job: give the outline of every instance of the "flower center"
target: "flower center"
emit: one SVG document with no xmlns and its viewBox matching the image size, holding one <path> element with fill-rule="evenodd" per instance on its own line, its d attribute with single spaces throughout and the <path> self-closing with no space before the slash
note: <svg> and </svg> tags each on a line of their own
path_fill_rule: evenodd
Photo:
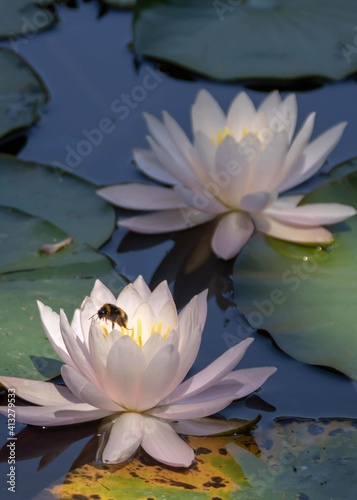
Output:
<svg viewBox="0 0 357 500">
<path fill-rule="evenodd" d="M 222 130 L 218 130 L 217 135 L 216 137 L 211 139 L 214 144 L 219 145 L 220 145 L 225 138 L 225 137 L 230 136 L 234 137 L 233 136 L 233 132 L 227 127 L 226 127 Z"/>
<path fill-rule="evenodd" d="M 152 324 L 150 329 L 143 327 L 142 319 L 138 316 L 135 323 L 131 328 L 121 326 L 114 322 L 114 328 L 111 329 L 111 322 L 107 323 L 105 321 L 101 321 L 101 327 L 103 334 L 105 338 L 109 335 L 111 331 L 115 329 L 120 331 L 122 335 L 127 335 L 131 337 L 139 346 L 139 347 L 143 347 L 145 343 L 153 334 L 158 333 L 165 339 L 166 339 L 172 329 L 172 325 L 168 325 L 168 327 L 163 331 L 163 323 L 162 321 Z"/>
</svg>

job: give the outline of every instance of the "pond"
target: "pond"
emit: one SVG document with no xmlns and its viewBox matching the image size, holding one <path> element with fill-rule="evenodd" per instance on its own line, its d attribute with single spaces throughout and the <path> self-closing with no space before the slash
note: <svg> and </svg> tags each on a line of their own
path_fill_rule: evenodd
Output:
<svg viewBox="0 0 357 500">
<path fill-rule="evenodd" d="M 191 128 L 189 111 L 200 88 L 206 88 L 226 111 L 238 91 L 245 90 L 256 105 L 260 103 L 269 89 L 263 85 L 218 82 L 135 55 L 132 46 L 132 10 L 107 9 L 95 1 L 78 1 L 56 6 L 61 20 L 55 26 L 28 38 L 1 42 L 0 47 L 14 48 L 42 78 L 50 94 L 49 102 L 41 112 L 41 120 L 29 129 L 1 142 L 0 151 L 67 171 L 98 186 L 127 182 L 149 182 L 133 164 L 133 149 L 146 147 L 147 130 L 143 116 L 144 111 L 160 118 L 162 110 L 167 110 L 189 135 Z M 262 417 L 254 436 L 263 456 L 273 428 L 279 427 L 274 438 L 285 433 L 288 439 L 294 432 L 306 447 L 314 448 L 320 434 L 347 433 L 352 437 L 357 410 L 357 385 L 350 378 L 335 370 L 303 363 L 294 359 L 278 347 L 268 333 L 251 327 L 235 303 L 233 272 L 234 259 L 223 261 L 210 254 L 197 253 L 198 245 L 208 241 L 204 230 L 199 226 L 191 230 L 161 235 L 138 235 L 117 227 L 100 251 L 111 258 L 117 272 L 128 281 L 134 281 L 140 274 L 152 288 L 167 278 L 178 308 L 182 308 L 195 294 L 209 288 L 208 314 L 201 349 L 190 373 L 198 372 L 237 342 L 251 336 L 255 340 L 238 367 L 276 366 L 277 373 L 268 379 L 259 391 L 230 405 L 219 414 L 225 418 L 254 419 L 259 413 Z M 65 428 L 44 429 L 16 424 L 16 493 L 12 497 L 6 483 L 9 470 L 7 440 L 8 436 L 7 419 L 1 416 L 1 498 L 150 498 L 216 498 L 220 498 L 220 488 L 207 486 L 205 494 L 176 485 L 173 496 L 159 490 L 121 491 L 120 496 L 110 496 L 107 481 L 100 496 L 90 496 L 91 492 L 83 489 L 77 497 L 55 489 L 51 492 L 44 490 L 54 484 L 73 481 L 76 475 L 65 478 L 69 471 L 94 461 L 97 445 L 98 422 Z M 329 156 L 324 171 L 355 156 L 357 122 L 356 111 L 357 88 L 355 77 L 343 81 L 289 86 L 298 95 L 298 129 L 311 111 L 317 111 L 314 137 L 341 121 L 348 122 L 343 138 Z M 357 487 L 355 475 L 356 438 L 350 437 L 335 447 L 334 463 L 345 463 L 345 477 L 329 467 L 329 455 L 322 456 L 320 466 L 315 470 L 302 450 L 293 467 L 308 467 L 327 487 L 317 490 L 302 481 L 298 488 L 284 486 L 284 481 L 292 485 L 299 474 L 289 476 L 285 468 L 274 477 L 268 468 L 262 487 L 251 478 L 257 496 L 228 496 L 225 489 L 221 498 L 316 498 L 352 499 Z M 245 473 L 247 480 L 256 466 L 247 459 Z M 116 209 L 117 218 L 132 215 L 128 210 Z M 88 137 L 94 138 L 89 151 L 83 144 Z M 107 132 L 96 136 L 94 131 L 107 126 Z M 2 391 L 2 404 L 7 405 L 7 393 Z M 100 225 L 99 219 L 90 230 L 95 233 Z M 141 463 L 154 467 L 144 456 Z M 162 470 L 155 465 L 155 473 L 161 477 Z M 236 460 L 246 460 L 231 451 Z M 281 93 L 287 96 L 286 81 Z M 2 309 L 0 317 L 5 317 L 7 311 Z M 122 106 L 121 119 L 117 111 Z M 190 482 L 186 473 L 184 483 Z M 346 483 L 340 486 L 341 476 Z M 71 316 L 73 309 L 65 310 Z"/>
</svg>

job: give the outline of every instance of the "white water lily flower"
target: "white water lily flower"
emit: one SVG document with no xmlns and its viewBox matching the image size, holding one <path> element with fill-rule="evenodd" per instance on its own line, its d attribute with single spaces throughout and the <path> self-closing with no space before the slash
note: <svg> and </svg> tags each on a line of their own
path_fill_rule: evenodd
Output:
<svg viewBox="0 0 357 500">
<path fill-rule="evenodd" d="M 207 311 L 206 291 L 196 295 L 178 316 L 167 282 L 162 282 L 152 293 L 141 276 L 134 283 L 125 287 L 117 298 L 98 280 L 90 296 L 85 299 L 80 309 L 76 310 L 71 325 L 63 311 L 59 315 L 40 302 L 39 309 L 44 330 L 54 349 L 64 362 L 61 372 L 66 387 L 46 382 L 10 377 L 0 377 L 0 382 L 7 387 L 15 389 L 16 395 L 39 406 L 16 406 L 16 419 L 23 423 L 42 426 L 68 425 L 107 417 L 105 427 L 112 427 L 102 454 L 103 463 L 118 463 L 128 460 L 140 446 L 155 459 L 172 466 L 189 467 L 194 459 L 194 451 L 176 434 L 207 435 L 236 428 L 238 422 L 202 418 L 220 411 L 233 401 L 255 391 L 277 369 L 270 367 L 254 368 L 232 371 L 254 339 L 249 338 L 231 348 L 202 371 L 183 381 L 197 357 Z M 105 303 L 123 309 L 129 318 L 122 326 L 96 314 Z M 1 407 L 0 412 L 7 415 L 7 407 Z"/>
<path fill-rule="evenodd" d="M 254 229 L 283 240 L 308 244 L 327 244 L 333 241 L 332 234 L 320 225 L 337 223 L 355 214 L 353 207 L 335 203 L 321 203 L 297 206 L 303 196 L 280 196 L 281 193 L 305 181 L 317 172 L 340 139 L 346 123 L 341 123 L 331 128 L 309 143 L 314 124 L 315 112 L 309 115 L 298 133 L 294 137 L 297 115 L 297 104 L 293 93 L 282 100 L 278 92 L 272 92 L 256 110 L 248 95 L 242 91 L 233 101 L 226 116 L 217 102 L 206 90 L 201 90 L 192 108 L 193 145 L 173 117 L 163 111 L 163 122 L 146 113 L 145 118 L 151 135 L 147 137 L 151 150 L 134 149 L 134 157 L 138 167 L 144 174 L 171 187 L 134 184 L 126 184 L 110 186 L 100 189 L 98 194 L 114 204 L 125 208 L 157 211 L 151 214 L 133 217 L 120 221 L 120 225 L 138 233 L 161 233 L 185 229 L 217 217 L 218 221 L 211 244 L 213 250 L 220 258 L 229 259 L 238 253 L 253 233 Z"/>
</svg>

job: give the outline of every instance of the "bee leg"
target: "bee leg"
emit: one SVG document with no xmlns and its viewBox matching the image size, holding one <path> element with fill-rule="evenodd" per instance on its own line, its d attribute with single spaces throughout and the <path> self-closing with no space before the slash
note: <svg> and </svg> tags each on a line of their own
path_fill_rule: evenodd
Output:
<svg viewBox="0 0 357 500">
<path fill-rule="evenodd" d="M 113 321 L 112 323 L 112 330 L 114 330 L 114 327 L 115 323 Z"/>
</svg>

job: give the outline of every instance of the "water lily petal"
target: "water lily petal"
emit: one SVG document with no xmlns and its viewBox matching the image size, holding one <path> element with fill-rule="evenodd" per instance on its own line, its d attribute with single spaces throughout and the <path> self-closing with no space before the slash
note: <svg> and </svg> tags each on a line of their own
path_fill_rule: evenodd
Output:
<svg viewBox="0 0 357 500">
<path fill-rule="evenodd" d="M 279 129 L 284 128 L 287 132 L 290 144 L 295 130 L 297 119 L 297 103 L 295 94 L 289 94 L 283 101 L 279 107 L 276 114 L 273 119 L 270 119 L 270 126 L 274 131 L 278 126 Z"/>
<path fill-rule="evenodd" d="M 240 202 L 240 206 L 241 210 L 248 212 L 259 212 L 263 210 L 270 205 L 275 198 L 274 194 L 265 191 L 261 191 L 250 194 L 245 195 Z"/>
<path fill-rule="evenodd" d="M 207 436 L 237 429 L 238 425 L 236 420 L 226 420 L 215 418 L 201 418 L 199 419 L 193 419 L 181 420 L 171 423 L 172 428 L 178 433 L 190 436 Z M 246 425 L 243 422 L 242 425 Z"/>
<path fill-rule="evenodd" d="M 207 367 L 178 386 L 164 401 L 165 404 L 171 404 L 178 401 L 186 400 L 202 392 L 210 387 L 215 385 L 221 380 L 234 368 L 244 355 L 249 346 L 253 342 L 254 338 L 247 338 L 224 353 Z"/>
<path fill-rule="evenodd" d="M 328 244 L 333 242 L 333 235 L 326 229 L 322 227 L 303 227 L 282 222 L 261 214 L 253 214 L 252 218 L 257 229 L 258 230 L 270 236 L 280 239 L 297 243 L 314 244 Z"/>
<path fill-rule="evenodd" d="M 118 417 L 111 429 L 108 441 L 103 451 L 102 458 L 104 464 L 113 464 L 123 462 L 131 458 L 141 444 L 144 432 L 144 417 L 136 413 L 124 413 Z"/>
<path fill-rule="evenodd" d="M 88 340 L 92 366 L 94 367 L 98 383 L 104 388 L 106 393 L 109 394 L 106 390 L 108 386 L 106 380 L 106 370 L 108 357 L 112 348 L 122 335 L 119 330 L 115 329 L 105 337 L 101 329 L 100 324 L 93 320 L 89 333 L 89 336 Z M 115 393 L 114 388 L 111 392 Z"/>
<path fill-rule="evenodd" d="M 262 368 L 254 368 L 243 370 L 239 370 L 231 372 L 215 384 L 209 387 L 205 390 L 185 400 L 185 403 L 198 403 L 212 400 L 224 397 L 228 398 L 230 397 L 234 399 L 234 400 L 242 398 L 258 389 L 266 380 L 269 376 L 276 372 L 276 367 L 264 367 Z"/>
<path fill-rule="evenodd" d="M 91 292 L 90 297 L 97 306 L 100 307 L 105 303 L 115 303 L 115 297 L 111 291 L 99 280 L 97 279 Z"/>
<path fill-rule="evenodd" d="M 219 193 L 219 188 L 216 184 L 213 194 L 207 189 L 205 189 L 205 193 L 197 189 L 191 190 L 182 186 L 175 186 L 175 192 L 181 200 L 181 205 L 184 204 L 197 210 L 201 210 L 214 215 L 223 213 L 227 211 L 227 207 L 223 204 L 216 198 L 212 195 L 218 193 Z"/>
<path fill-rule="evenodd" d="M 178 351 L 178 345 L 179 339 L 177 331 L 171 331 L 165 339 L 160 333 L 153 333 L 143 346 L 143 351 L 148 365 L 152 359 L 164 346 L 169 345 L 173 345 Z"/>
<path fill-rule="evenodd" d="M 129 320 L 133 317 L 132 316 L 137 309 L 143 302 L 145 299 L 141 296 L 145 293 L 144 289 L 139 290 L 132 284 L 128 284 L 122 291 L 119 295 L 116 301 L 116 305 L 124 310 L 128 316 Z"/>
<path fill-rule="evenodd" d="M 53 426 L 70 425 L 100 419 L 107 416 L 111 413 L 105 410 L 101 410 L 93 407 L 85 403 L 78 403 L 73 404 L 37 407 L 31 406 L 16 406 L 16 420 L 24 424 L 40 426 Z M 0 414 L 7 415 L 8 410 L 7 406 L 0 407 Z"/>
<path fill-rule="evenodd" d="M 150 178 L 168 185 L 174 185 L 178 183 L 177 178 L 167 171 L 158 161 L 157 157 L 153 151 L 148 149 L 134 149 L 133 154 L 136 164 L 140 171 Z"/>
<path fill-rule="evenodd" d="M 131 316 L 128 321 L 128 328 L 134 329 L 132 333 L 139 336 L 142 340 L 141 348 L 150 336 L 152 332 L 152 328 L 156 323 L 156 317 L 150 305 L 146 302 L 142 302 L 137 309 Z"/>
<path fill-rule="evenodd" d="M 283 181 L 279 187 L 279 191 L 283 191 L 302 183 L 316 173 L 323 164 L 330 153 L 335 147 L 339 141 L 347 124 L 346 122 L 342 122 L 331 128 L 319 136 L 305 148 L 304 154 L 300 160 L 288 174 L 284 182 Z"/>
<path fill-rule="evenodd" d="M 42 326 L 45 332 L 47 337 L 58 356 L 67 364 L 74 366 L 74 364 L 71 359 L 68 353 L 67 349 L 63 340 L 62 335 L 60 328 L 60 319 L 58 314 L 54 312 L 51 308 L 45 305 L 41 302 L 37 301 Z"/>
<path fill-rule="evenodd" d="M 157 317 L 162 308 L 164 307 L 167 302 L 171 302 L 174 306 L 176 311 L 176 307 L 174 304 L 172 295 L 168 285 L 167 280 L 164 280 L 156 287 L 147 299 Z"/>
<path fill-rule="evenodd" d="M 191 114 L 193 133 L 195 134 L 200 131 L 202 132 L 212 139 L 215 139 L 219 130 L 223 130 L 226 124 L 226 117 L 221 107 L 208 91 L 204 89 L 199 91 L 195 101 L 191 109 Z"/>
<path fill-rule="evenodd" d="M 31 403 L 41 405 L 65 405 L 69 403 L 78 403 L 82 402 L 65 386 L 46 382 L 13 377 L 8 377 L 0 376 L 0 383 L 7 388 L 14 388 L 17 396 Z"/>
<path fill-rule="evenodd" d="M 293 169 L 302 156 L 308 144 L 311 137 L 314 125 L 316 113 L 311 113 L 306 119 L 299 132 L 292 143 L 286 157 L 280 172 L 278 172 L 275 181 L 275 186 L 281 190 L 280 185 Z"/>
<path fill-rule="evenodd" d="M 233 257 L 237 254 L 252 235 L 254 228 L 251 218 L 247 214 L 236 212 L 230 212 L 221 219 L 215 230 L 211 244 L 213 251 L 220 257 L 227 260 Z"/>
<path fill-rule="evenodd" d="M 66 385 L 71 391 L 80 401 L 88 404 L 96 408 L 113 412 L 123 411 L 125 410 L 110 399 L 110 398 L 95 385 L 87 380 L 83 375 L 73 368 L 67 365 L 62 365 L 61 374 Z"/>
<path fill-rule="evenodd" d="M 207 135 L 200 131 L 195 134 L 194 141 L 194 146 L 198 153 L 201 163 L 204 167 L 203 177 L 201 180 L 202 183 L 208 182 L 210 180 L 208 176 L 210 172 L 215 169 L 215 157 L 217 148 L 216 147 L 215 142 L 210 139 Z"/>
<path fill-rule="evenodd" d="M 141 444 L 144 450 L 151 456 L 157 460 L 167 465 L 175 467 L 189 467 L 192 463 L 194 459 L 194 453 L 190 446 L 182 440 L 172 428 L 169 423 L 152 418 L 146 417 L 145 420 L 145 427 L 143 439 Z"/>
<path fill-rule="evenodd" d="M 263 100 L 257 109 L 258 112 L 262 112 L 270 116 L 271 113 L 277 110 L 282 103 L 282 101 L 279 93 L 277 90 L 270 92 Z"/>
<path fill-rule="evenodd" d="M 175 304 L 172 300 L 168 300 L 163 306 L 156 314 L 157 319 L 159 323 L 162 333 L 166 335 L 169 331 L 173 330 L 177 330 L 178 326 L 178 317 L 176 308 Z"/>
<path fill-rule="evenodd" d="M 317 225 L 334 224 L 353 216 L 357 213 L 354 207 L 336 203 L 314 203 L 291 208 L 287 208 L 279 209 L 274 207 L 274 205 L 265 210 L 265 214 L 279 221 L 299 226 L 311 226 L 316 227 Z"/>
<path fill-rule="evenodd" d="M 181 198 L 172 188 L 168 188 L 147 184 L 127 183 L 111 185 L 97 190 L 97 194 L 116 206 L 124 207 L 128 209 L 145 210 L 164 210 L 178 208 L 182 202 Z"/>
<path fill-rule="evenodd" d="M 214 214 L 209 214 L 193 209 L 182 204 L 181 210 L 168 210 L 164 212 L 156 212 L 146 215 L 128 218 L 120 221 L 119 225 L 127 228 L 135 232 L 146 234 L 154 233 L 157 234 L 175 231 L 189 228 L 206 222 L 214 218 Z"/>
<path fill-rule="evenodd" d="M 234 138 L 238 141 L 242 140 L 243 133 L 245 129 L 250 128 L 251 123 L 254 116 L 256 112 L 255 107 L 252 101 L 249 97 L 245 92 L 240 92 L 232 102 L 229 108 L 227 115 L 227 127 L 233 134 Z"/>
<path fill-rule="evenodd" d="M 180 183 L 185 185 L 192 186 L 199 186 L 199 182 L 198 180 L 192 171 L 189 165 L 187 165 L 183 158 L 178 158 L 175 154 L 175 150 L 169 150 L 159 145 L 154 139 L 147 135 L 147 139 L 151 148 L 155 154 L 158 160 L 161 164 L 171 175 L 176 177 Z"/>
<path fill-rule="evenodd" d="M 170 390 L 173 379 L 179 367 L 180 357 L 177 349 L 178 348 L 171 344 L 169 345 L 165 345 L 152 359 L 144 372 L 143 377 L 137 410 L 140 411 L 144 411 L 155 406 L 167 395 Z"/>
<path fill-rule="evenodd" d="M 158 406 L 146 412 L 148 414 L 158 417 L 171 420 L 190 419 L 202 418 L 216 413 L 227 407 L 234 399 L 234 396 L 229 398 L 224 398 L 216 399 L 199 403 L 185 404 L 177 404 Z"/>
<path fill-rule="evenodd" d="M 150 289 L 146 283 L 142 275 L 139 275 L 132 284 L 132 286 L 138 293 L 142 299 L 143 300 L 149 301 L 151 298 L 152 294 Z M 121 293 L 121 295 L 125 294 L 125 288 Z M 129 283 L 126 288 L 130 287 Z"/>
<path fill-rule="evenodd" d="M 90 353 L 89 352 L 86 345 L 77 337 L 71 326 L 68 322 L 68 320 L 63 310 L 61 308 L 60 315 L 60 326 L 65 344 L 72 361 L 79 372 L 83 374 L 86 378 L 96 384 L 96 375 L 91 363 Z"/>
<path fill-rule="evenodd" d="M 138 344 L 127 335 L 123 335 L 113 346 L 110 351 L 108 356 L 106 374 L 106 392 L 115 402 L 129 410 L 136 410 L 139 403 L 139 397 L 141 393 L 141 386 L 143 377 L 147 364 L 145 356 Z"/>
<path fill-rule="evenodd" d="M 163 115 L 164 123 L 168 131 L 178 150 L 183 157 L 185 161 L 191 168 L 197 177 L 202 181 L 202 173 L 203 169 L 198 152 L 195 149 L 185 133 L 175 120 L 165 111 L 163 111 Z"/>
</svg>

